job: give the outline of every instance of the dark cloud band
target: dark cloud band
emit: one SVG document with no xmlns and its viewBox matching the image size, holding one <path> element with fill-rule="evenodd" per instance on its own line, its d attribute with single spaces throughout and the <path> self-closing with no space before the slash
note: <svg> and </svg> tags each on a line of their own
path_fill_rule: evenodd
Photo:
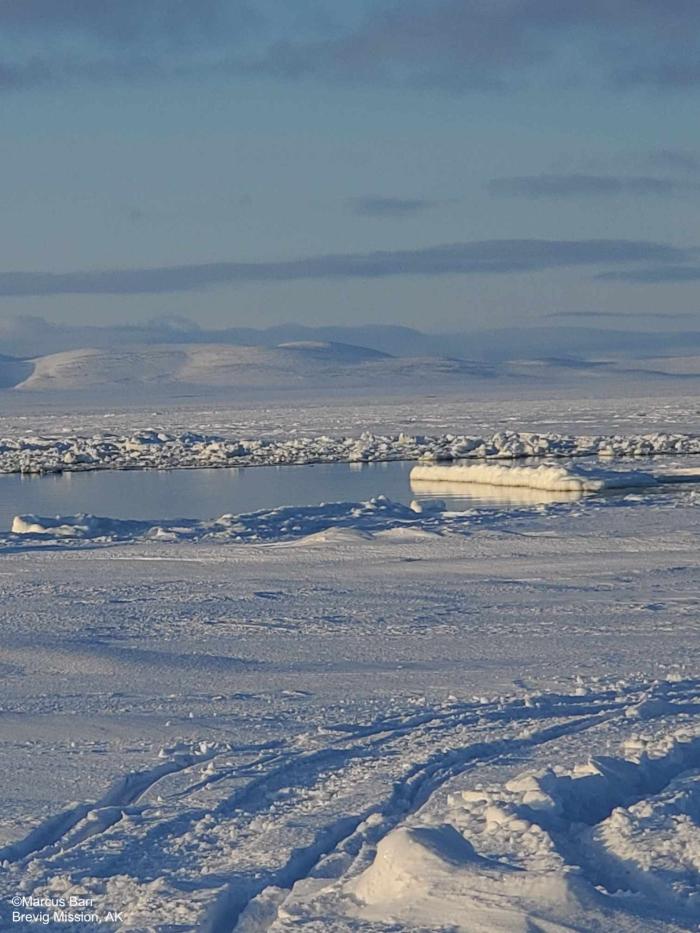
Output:
<svg viewBox="0 0 700 933">
<path fill-rule="evenodd" d="M 576 266 L 641 263 L 653 264 L 682 263 L 690 259 L 687 251 L 668 245 L 644 241 L 603 239 L 574 241 L 560 240 L 514 239 L 477 241 L 409 250 L 381 251 L 359 254 L 334 254 L 271 262 L 224 262 L 135 269 L 118 269 L 61 273 L 39 272 L 0 272 L 0 296 L 45 296 L 67 294 L 150 294 L 190 291 L 215 286 L 251 283 L 269 283 L 305 280 L 366 279 L 402 276 L 433 276 L 510 274 Z"/>
</svg>

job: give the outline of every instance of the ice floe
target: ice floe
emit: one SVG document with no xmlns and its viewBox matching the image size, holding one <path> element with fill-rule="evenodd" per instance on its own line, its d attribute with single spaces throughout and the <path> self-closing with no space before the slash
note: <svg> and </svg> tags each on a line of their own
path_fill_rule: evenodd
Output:
<svg viewBox="0 0 700 933">
<path fill-rule="evenodd" d="M 518 487 L 556 492 L 571 492 L 576 493 L 597 492 L 607 489 L 654 486 L 659 484 L 657 478 L 651 473 L 629 469 L 617 471 L 595 468 L 583 469 L 555 464 L 542 464 L 535 466 L 506 466 L 490 463 L 442 466 L 436 465 L 418 465 L 412 468 L 410 476 L 411 482 L 466 484 L 506 487 Z"/>
</svg>

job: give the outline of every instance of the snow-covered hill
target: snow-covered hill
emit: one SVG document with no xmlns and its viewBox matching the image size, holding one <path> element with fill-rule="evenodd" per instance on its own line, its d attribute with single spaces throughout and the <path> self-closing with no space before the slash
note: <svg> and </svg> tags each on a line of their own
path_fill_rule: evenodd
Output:
<svg viewBox="0 0 700 933">
<path fill-rule="evenodd" d="M 109 400 L 109 404 L 138 400 L 148 403 L 190 396 L 227 399 L 243 393 L 280 397 L 291 391 L 306 393 L 354 391 L 374 396 L 378 392 L 407 396 L 426 391 L 441 394 L 448 392 L 490 393 L 506 397 L 546 393 L 553 396 L 574 391 L 627 394 L 646 391 L 650 380 L 670 390 L 686 389 L 700 378 L 699 357 L 637 360 L 585 359 L 521 356 L 492 363 L 439 355 L 396 356 L 365 346 L 316 340 L 300 340 L 271 346 L 192 342 L 121 345 L 72 349 L 24 360 L 0 355 L 0 391 L 11 389 L 16 400 L 58 396 L 67 393 L 73 399 Z"/>
<path fill-rule="evenodd" d="M 194 386 L 256 388 L 308 387 L 339 384 L 353 386 L 371 385 L 376 381 L 413 381 L 428 378 L 434 381 L 453 376 L 482 378 L 494 375 L 494 370 L 487 365 L 440 358 L 395 358 L 379 351 L 349 344 L 317 341 L 287 342 L 274 347 L 203 344 L 138 345 L 108 349 L 88 348 L 65 351 L 33 359 L 31 374 L 19 373 L 14 387 L 21 390 L 83 390 L 88 388 Z"/>
<path fill-rule="evenodd" d="M 81 389 L 94 386 L 121 385 L 185 384 L 214 386 L 287 385 L 301 384 L 331 369 L 349 367 L 385 358 L 380 352 L 348 345 L 310 342 L 270 348 L 251 346 L 197 345 L 146 345 L 108 349 L 89 348 L 66 351 L 36 358 L 32 375 L 17 386 L 22 389 Z"/>
</svg>

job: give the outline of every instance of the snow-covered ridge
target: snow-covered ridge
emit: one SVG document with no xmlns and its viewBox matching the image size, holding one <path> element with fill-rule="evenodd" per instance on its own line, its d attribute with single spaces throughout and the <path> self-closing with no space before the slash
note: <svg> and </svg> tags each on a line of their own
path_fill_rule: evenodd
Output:
<svg viewBox="0 0 700 933">
<path fill-rule="evenodd" d="M 32 473 L 113 469 L 160 469 L 299 464 L 330 462 L 372 462 L 396 460 L 446 461 L 491 458 L 508 460 L 532 457 L 612 457 L 700 453 L 700 436 L 693 434 L 654 433 L 624 436 L 618 435 L 575 436 L 563 434 L 501 431 L 489 436 L 444 434 L 431 436 L 404 434 L 383 435 L 366 432 L 357 437 L 303 436 L 285 439 L 249 439 L 193 432 L 173 433 L 154 428 L 129 435 L 102 433 L 86 436 L 75 434 L 38 436 L 34 435 L 0 438 L 0 473 Z"/>
<path fill-rule="evenodd" d="M 437 531 L 447 527 L 439 512 L 421 512 L 380 496 L 363 503 L 342 502 L 306 507 L 284 507 L 238 515 L 227 514 L 209 521 L 186 520 L 154 521 L 125 520 L 86 514 L 51 517 L 31 515 L 19 515 L 14 518 L 10 534 L 0 536 L 0 542 L 9 540 L 41 540 L 47 542 L 129 542 L 142 541 L 187 542 L 208 541 L 214 543 L 283 541 L 311 537 L 329 532 L 334 535 L 345 532 L 353 535 L 370 537 L 373 533 L 390 531 L 397 528 L 411 528 Z M 469 513 L 464 513 L 463 525 Z"/>
<path fill-rule="evenodd" d="M 519 487 L 557 492 L 597 492 L 607 489 L 654 486 L 659 484 L 657 478 L 650 473 L 634 470 L 617 471 L 596 469 L 583 470 L 556 464 L 541 464 L 537 466 L 506 466 L 490 463 L 480 463 L 471 465 L 431 466 L 417 465 L 410 472 L 411 481 L 459 483 L 507 487 Z"/>
<path fill-rule="evenodd" d="M 210 520 L 183 519 L 153 520 L 122 519 L 88 514 L 66 515 L 52 517 L 27 514 L 14 516 L 10 533 L 0 533 L 0 551 L 4 545 L 13 548 L 34 544 L 67 545 L 151 542 L 174 543 L 269 543 L 303 541 L 307 543 L 367 539 L 377 536 L 407 540 L 433 535 L 467 534 L 481 526 L 497 524 L 501 520 L 512 521 L 512 513 L 473 508 L 462 511 L 447 510 L 443 500 L 413 501 L 409 507 L 381 495 L 364 502 L 337 502 L 311 506 L 287 506 L 234 515 L 229 513 Z"/>
</svg>

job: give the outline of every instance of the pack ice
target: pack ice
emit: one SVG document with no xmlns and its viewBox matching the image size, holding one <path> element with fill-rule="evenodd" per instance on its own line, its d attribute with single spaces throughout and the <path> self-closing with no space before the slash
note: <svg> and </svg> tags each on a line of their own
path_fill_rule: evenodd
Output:
<svg viewBox="0 0 700 933">
<path fill-rule="evenodd" d="M 365 432 L 356 437 L 304 436 L 282 439 L 250 439 L 192 432 L 174 433 L 154 428 L 129 435 L 102 433 L 85 436 L 76 434 L 54 435 L 32 435 L 0 438 L 0 472 L 42 473 L 104 469 L 159 469 L 261 465 L 304 464 L 326 462 L 371 462 L 397 460 L 453 461 L 466 458 L 511 460 L 529 457 L 637 457 L 658 454 L 700 454 L 700 437 L 693 434 L 654 433 L 628 436 L 614 435 L 579 436 L 566 434 L 501 431 L 486 437 L 448 434 L 430 436 L 402 434 L 381 435 Z"/>
</svg>

